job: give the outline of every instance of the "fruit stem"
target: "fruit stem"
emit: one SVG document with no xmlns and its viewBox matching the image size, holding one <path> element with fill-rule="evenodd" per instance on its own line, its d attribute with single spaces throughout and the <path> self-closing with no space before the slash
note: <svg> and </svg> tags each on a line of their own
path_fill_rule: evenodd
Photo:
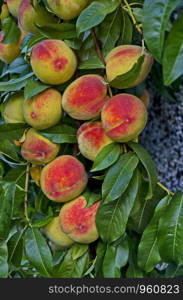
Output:
<svg viewBox="0 0 183 300">
<path fill-rule="evenodd" d="M 28 194 L 29 180 L 30 168 L 30 164 L 27 164 L 26 172 L 25 185 L 25 190 L 24 205 L 24 211 L 25 217 L 28 223 L 30 223 L 30 220 L 28 214 Z"/>
<path fill-rule="evenodd" d="M 173 196 L 175 194 L 167 188 L 160 182 L 156 183 L 165 191 L 166 191 L 166 192 L 169 196 Z"/>
<path fill-rule="evenodd" d="M 104 65 L 105 66 L 106 64 L 103 54 L 99 46 L 95 30 L 94 28 L 92 31 L 92 36 L 95 47 L 96 52 L 99 58 Z M 107 83 L 108 89 L 108 90 L 110 97 L 114 97 L 113 96 L 112 90 L 107 80 L 106 74 L 105 76 L 104 74 L 104 78 Z"/>
<path fill-rule="evenodd" d="M 127 9 L 130 16 L 135 27 L 140 34 L 143 35 L 143 34 L 142 30 L 137 21 L 133 13 L 132 9 L 127 0 L 123 0 L 124 3 Z M 124 9 L 123 5 L 122 8 L 123 9 Z"/>
</svg>

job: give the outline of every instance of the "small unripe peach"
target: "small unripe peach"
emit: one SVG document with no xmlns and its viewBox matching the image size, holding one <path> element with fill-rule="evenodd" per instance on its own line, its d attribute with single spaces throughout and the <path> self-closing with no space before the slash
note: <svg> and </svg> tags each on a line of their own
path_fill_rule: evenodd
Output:
<svg viewBox="0 0 183 300">
<path fill-rule="evenodd" d="M 122 75 L 125 74 L 132 69 L 133 65 L 135 64 L 142 53 L 142 48 L 138 46 L 132 45 L 123 45 L 115 48 L 107 55 L 106 60 L 106 68 L 107 78 L 110 83 L 113 79 L 115 79 L 118 75 Z M 145 56 L 144 61 L 141 67 L 141 70 L 139 74 L 137 79 L 133 82 L 129 84 L 125 84 L 127 85 L 122 88 L 126 88 L 133 87 L 139 84 L 143 81 L 145 80 L 151 69 L 153 62 L 153 57 L 146 52 L 145 51 Z"/>
<path fill-rule="evenodd" d="M 44 164 L 49 162 L 53 160 L 57 155 L 60 149 L 60 145 L 52 142 L 46 138 L 42 136 L 32 128 L 31 129 L 30 128 L 26 134 L 25 139 L 25 140 L 22 145 L 21 149 L 21 153 L 25 160 L 26 160 L 34 164 Z"/>
<path fill-rule="evenodd" d="M 85 75 L 80 77 L 74 81 L 68 86 L 63 95 L 63 108 L 72 118 L 80 120 L 88 120 L 96 117 L 100 115 L 101 110 L 106 100 L 107 88 L 106 84 L 101 76 L 97 75 Z"/>
<path fill-rule="evenodd" d="M 147 111 L 145 106 L 141 100 L 134 95 L 126 94 L 118 94 L 107 101 L 102 110 L 102 115 L 101 113 L 102 121 L 102 125 L 107 135 L 113 140 L 119 142 L 127 142 L 133 139 L 139 135 L 144 128 L 146 124 L 147 120 Z"/>
<path fill-rule="evenodd" d="M 70 200 L 78 196 L 82 193 L 86 186 L 88 179 L 86 172 L 82 163 L 71 155 L 62 155 L 57 158 L 53 161 L 44 167 L 41 174 L 41 187 L 44 194 L 51 200 L 58 202 L 65 202 Z"/>
<path fill-rule="evenodd" d="M 42 129 L 46 129 L 57 124 L 61 118 L 62 113 L 61 102 L 61 95 L 57 90 L 53 89 L 47 89 L 39 94 L 25 101 L 23 107 L 24 117 L 27 123 L 33 127 L 33 128 L 41 130 Z"/>
<path fill-rule="evenodd" d="M 49 6 L 54 13 L 61 18 L 65 20 L 69 20 L 74 18 L 78 16 L 82 10 L 86 7 L 89 2 L 89 0 L 58 0 L 60 1 L 54 0 L 47 0 L 47 2 Z"/>
<path fill-rule="evenodd" d="M 90 160 L 94 161 L 97 155 L 102 149 L 104 147 L 109 144 L 113 142 L 110 138 L 106 135 L 101 123 L 102 122 L 87 122 L 89 123 L 85 123 L 78 129 L 77 136 L 79 149 L 83 156 L 84 156 Z"/>
<path fill-rule="evenodd" d="M 31 56 L 31 65 L 34 72 L 39 79 L 44 82 L 50 84 L 56 85 L 64 83 L 70 79 L 73 75 L 76 69 L 77 63 L 76 57 L 74 53 L 63 41 L 59 40 L 49 39 L 50 40 L 45 40 L 35 45 L 33 48 Z"/>
<path fill-rule="evenodd" d="M 59 221 L 59 217 L 54 217 L 45 227 L 44 225 L 43 231 L 50 241 L 54 243 L 58 248 L 67 248 L 71 246 L 71 245 L 75 242 L 61 230 L 61 227 Z"/>
<path fill-rule="evenodd" d="M 23 0 L 6 0 L 9 11 L 14 17 L 18 17 L 18 13 L 19 7 L 22 1 Z"/>
<path fill-rule="evenodd" d="M 23 92 L 19 92 L 17 93 L 16 93 L 12 96 L 4 103 L 3 108 L 3 117 L 6 123 L 25 123 L 25 120 L 23 114 L 23 107 L 24 99 Z"/>
<path fill-rule="evenodd" d="M 65 233 L 72 239 L 78 243 L 87 244 L 91 243 L 98 239 L 98 234 L 95 222 L 95 218 L 100 202 L 96 202 L 91 206 L 87 208 L 86 209 L 87 202 L 85 198 L 86 197 L 81 196 L 67 203 L 61 208 L 60 215 L 59 214 L 61 228 L 63 231 Z"/>
<path fill-rule="evenodd" d="M 9 64 L 10 63 L 19 56 L 20 52 L 20 46 L 21 40 L 17 41 L 18 42 L 14 42 L 8 43 L 6 44 L 2 42 L 3 39 L 2 32 L 0 32 L 0 60 L 2 60 L 4 62 Z"/>
</svg>

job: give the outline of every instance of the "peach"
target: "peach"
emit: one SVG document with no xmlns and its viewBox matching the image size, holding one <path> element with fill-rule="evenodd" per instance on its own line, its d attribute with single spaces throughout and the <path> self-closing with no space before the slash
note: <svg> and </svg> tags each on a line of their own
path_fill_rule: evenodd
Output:
<svg viewBox="0 0 183 300">
<path fill-rule="evenodd" d="M 40 4 L 38 8 L 36 8 L 36 5 L 38 5 L 38 0 L 32 0 L 34 1 L 28 0 L 23 0 L 20 5 L 19 7 L 18 14 L 18 20 L 20 28 L 24 31 L 27 32 L 34 34 L 38 33 L 38 30 L 35 24 L 42 26 L 49 24 L 47 23 L 55 22 L 53 16 L 42 6 Z"/>
<path fill-rule="evenodd" d="M 119 142 L 127 142 L 137 137 L 144 128 L 146 124 L 147 120 L 147 111 L 145 106 L 140 99 L 133 95 L 127 94 L 118 94 L 107 101 L 103 108 L 101 116 L 102 118 L 102 124 L 105 131 L 108 136 L 113 140 Z"/>
<path fill-rule="evenodd" d="M 79 149 L 83 156 L 84 156 L 90 160 L 94 161 L 97 155 L 102 149 L 104 147 L 109 144 L 113 142 L 110 138 L 106 135 L 101 123 L 102 122 L 88 122 L 81 125 L 82 126 L 78 129 L 77 136 Z"/>
<path fill-rule="evenodd" d="M 82 163 L 71 155 L 62 155 L 57 158 L 53 161 L 44 167 L 41 173 L 41 187 L 44 194 L 51 200 L 58 202 L 65 202 L 70 200 L 78 196 L 82 193 L 86 186 L 88 179 L 86 172 Z"/>
<path fill-rule="evenodd" d="M 99 236 L 97 230 L 95 222 L 95 218 L 98 208 L 100 204 L 100 201 L 96 202 L 91 206 L 87 208 L 86 209 L 87 202 L 85 198 L 86 197 L 81 196 L 73 200 L 68 203 L 64 204 L 62 208 L 61 207 L 60 216 L 59 214 L 61 228 L 65 234 L 66 234 L 72 239 L 76 242 L 84 244 L 88 244 L 93 242 L 98 239 Z"/>
<path fill-rule="evenodd" d="M 26 134 L 25 139 L 25 140 L 22 145 L 21 149 L 21 153 L 25 160 L 26 160 L 34 164 L 44 164 L 49 162 L 53 160 L 57 155 L 60 149 L 60 145 L 52 142 L 46 138 L 42 136 L 32 128 L 31 129 L 30 128 Z"/>
<path fill-rule="evenodd" d="M 68 86 L 63 95 L 63 103 L 62 101 L 63 108 L 72 118 L 80 120 L 88 120 L 96 117 L 100 115 L 101 110 L 106 100 L 107 90 L 107 86 L 102 77 L 97 75 L 85 75 L 80 77 L 74 81 Z"/>
<path fill-rule="evenodd" d="M 119 75 L 125 74 L 129 71 L 130 71 L 134 64 L 136 63 L 142 52 L 142 48 L 138 46 L 132 45 L 123 45 L 115 48 L 107 55 L 106 60 L 106 72 L 108 81 L 110 82 L 114 79 Z M 122 88 L 126 88 L 133 87 L 143 82 L 149 73 L 151 69 L 153 63 L 153 59 L 151 55 L 146 52 L 145 53 L 145 58 L 143 64 L 142 64 L 140 73 L 138 77 L 133 83 L 127 84 Z"/>
<path fill-rule="evenodd" d="M 57 90 L 53 89 L 47 89 L 39 94 L 25 101 L 23 107 L 24 117 L 27 123 L 33 127 L 34 128 L 39 130 L 48 128 L 57 124 L 61 118 L 62 113 L 61 102 L 61 95 Z"/>
<path fill-rule="evenodd" d="M 12 96 L 4 103 L 3 108 L 3 113 L 2 111 L 3 117 L 6 123 L 25 123 L 25 120 L 23 114 L 23 105 L 24 99 L 23 92 L 20 92 L 16 93 Z"/>
<path fill-rule="evenodd" d="M 19 41 L 15 42 L 8 43 L 6 44 L 2 42 L 3 39 L 2 32 L 0 32 L 0 60 L 4 62 L 9 64 L 10 63 L 19 56 L 20 52 L 20 48 L 21 38 Z"/>
<path fill-rule="evenodd" d="M 143 94 L 139 97 L 142 101 L 146 107 L 148 107 L 150 103 L 150 95 L 148 91 L 146 89 Z"/>
<path fill-rule="evenodd" d="M 54 217 L 47 225 L 43 227 L 43 231 L 49 240 L 55 244 L 58 248 L 67 248 L 71 246 L 74 242 L 73 240 L 68 237 L 70 236 L 68 236 L 62 231 L 60 226 L 59 217 L 57 216 L 58 217 Z"/>
<path fill-rule="evenodd" d="M 7 0 L 7 2 L 6 0 L 9 11 L 14 17 L 18 17 L 18 13 L 19 7 L 22 1 L 23 0 Z"/>
<path fill-rule="evenodd" d="M 78 16 L 82 10 L 86 7 L 89 2 L 89 0 L 59 0 L 61 1 L 53 0 L 47 0 L 48 5 L 55 14 L 61 18 L 65 20 L 70 20 Z"/>
<path fill-rule="evenodd" d="M 59 40 L 49 39 L 50 40 L 45 40 L 35 45 L 33 48 L 31 56 L 31 65 L 34 72 L 39 79 L 44 82 L 50 84 L 56 85 L 64 83 L 70 79 L 73 75 L 76 69 L 77 63 L 76 57 L 74 53 L 63 41 Z"/>
</svg>

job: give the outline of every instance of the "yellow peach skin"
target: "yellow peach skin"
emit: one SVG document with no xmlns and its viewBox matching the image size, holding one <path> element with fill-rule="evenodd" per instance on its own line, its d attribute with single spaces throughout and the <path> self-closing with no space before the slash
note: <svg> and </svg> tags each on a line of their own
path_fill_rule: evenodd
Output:
<svg viewBox="0 0 183 300">
<path fill-rule="evenodd" d="M 3 108 L 3 117 L 6 123 L 25 123 L 25 120 L 23 114 L 23 107 L 24 99 L 23 92 L 19 92 L 17 93 L 16 93 L 12 96 L 4 103 Z"/>
<path fill-rule="evenodd" d="M 14 17 L 18 17 L 18 13 L 19 7 L 22 1 L 23 0 L 7 0 L 7 2 L 6 0 L 9 11 Z"/>
</svg>

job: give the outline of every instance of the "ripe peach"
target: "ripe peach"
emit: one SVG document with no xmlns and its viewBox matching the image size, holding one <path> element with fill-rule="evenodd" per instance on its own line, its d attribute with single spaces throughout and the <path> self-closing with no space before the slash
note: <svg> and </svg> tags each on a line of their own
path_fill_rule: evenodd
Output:
<svg viewBox="0 0 183 300">
<path fill-rule="evenodd" d="M 39 79 L 44 82 L 50 84 L 56 85 L 64 83 L 70 79 L 73 75 L 76 69 L 77 63 L 76 57 L 74 53 L 63 41 L 59 40 L 49 39 L 50 40 L 45 40 L 35 45 L 33 48 L 31 56 L 31 65 L 34 72 Z"/>
<path fill-rule="evenodd" d="M 20 92 L 16 93 L 12 96 L 4 103 L 3 108 L 3 113 L 2 111 L 3 117 L 6 123 L 25 123 L 24 117 L 23 114 L 23 105 L 24 99 L 23 92 Z"/>
<path fill-rule="evenodd" d="M 20 52 L 20 46 L 21 40 L 17 41 L 19 42 L 14 42 L 8 43 L 6 44 L 2 42 L 3 39 L 2 32 L 0 32 L 0 60 L 2 60 L 4 62 L 9 64 L 10 63 L 19 56 Z"/>
<path fill-rule="evenodd" d="M 65 202 L 70 200 L 76 197 L 82 193 L 86 186 L 88 179 L 83 164 L 78 160 L 72 156 L 68 155 L 62 155 L 57 158 L 46 166 L 43 169 L 41 173 L 41 187 L 44 194 L 51 200 L 58 202 Z"/>
<path fill-rule="evenodd" d="M 9 11 L 14 17 L 18 17 L 18 13 L 19 7 L 22 1 L 23 0 L 6 0 Z"/>
<path fill-rule="evenodd" d="M 43 231 L 50 241 L 54 243 L 57 247 L 62 248 L 66 248 L 70 246 L 75 242 L 67 236 L 61 229 L 59 221 L 59 217 L 54 217 L 47 225 L 43 227 Z"/>
<path fill-rule="evenodd" d="M 79 149 L 83 156 L 84 156 L 90 160 L 94 161 L 97 154 L 101 151 L 103 147 L 113 142 L 110 138 L 106 135 L 101 123 L 102 122 L 88 122 L 81 125 L 82 126 L 78 129 L 77 136 Z"/>
<path fill-rule="evenodd" d="M 140 134 L 140 133 L 144 128 L 146 124 L 147 120 L 147 111 L 145 106 L 141 100 L 134 95 L 126 94 L 118 94 L 107 101 L 103 108 L 101 116 L 102 118 L 102 124 L 105 131 L 108 136 L 113 140 L 119 142 L 127 142 L 133 139 Z"/>
<path fill-rule="evenodd" d="M 74 18 L 78 16 L 82 10 L 86 7 L 89 2 L 89 0 L 59 0 L 61 1 L 53 0 L 47 0 L 47 2 L 49 6 L 54 13 L 61 18 L 65 20 L 69 20 Z"/>
<path fill-rule="evenodd" d="M 54 22 L 54 18 L 43 6 L 39 5 L 39 9 L 36 8 L 37 3 L 38 5 L 38 0 L 33 0 L 33 4 L 32 5 L 31 0 L 23 0 L 20 5 L 19 7 L 18 14 L 18 20 L 20 28 L 24 31 L 34 34 L 38 33 L 38 30 L 35 24 L 37 24 L 43 26 L 48 24 L 49 23 Z"/>
<path fill-rule="evenodd" d="M 143 94 L 139 97 L 142 101 L 146 107 L 148 107 L 150 103 L 150 95 L 148 91 L 146 89 Z"/>
<path fill-rule="evenodd" d="M 64 204 L 62 208 L 61 207 L 60 216 L 59 214 L 61 228 L 69 237 L 75 241 L 80 243 L 87 244 L 91 243 L 98 239 L 98 234 L 95 222 L 95 219 L 96 213 L 100 204 L 100 202 L 96 202 L 91 206 L 87 208 L 86 207 L 87 202 L 85 198 L 86 197 L 81 196 L 73 200 L 68 203 Z"/>
<path fill-rule="evenodd" d="M 142 48 L 138 46 L 132 45 L 123 45 L 115 48 L 107 55 L 106 60 L 106 70 L 107 78 L 109 82 L 119 75 L 126 74 L 133 66 L 136 63 L 142 52 Z M 124 88 L 134 87 L 135 86 L 139 84 L 143 81 L 144 81 L 151 69 L 153 62 L 153 57 L 146 52 L 145 53 L 145 58 L 143 64 L 142 64 L 140 73 L 138 77 L 133 83 L 129 84 L 127 84 Z"/>
<path fill-rule="evenodd" d="M 21 149 L 21 153 L 25 160 L 26 160 L 34 164 L 44 164 L 49 162 L 53 160 L 57 155 L 59 151 L 60 147 L 60 145 L 54 143 L 42 136 L 32 128 L 31 129 L 30 128 L 26 134 L 25 139 L 25 140 L 22 145 Z"/>
<path fill-rule="evenodd" d="M 85 75 L 80 77 L 74 81 L 68 86 L 63 95 L 63 108 L 72 118 L 80 120 L 88 120 L 98 116 L 99 115 L 104 104 L 106 100 L 107 88 L 103 78 L 97 75 Z"/>
<path fill-rule="evenodd" d="M 27 123 L 36 129 L 44 129 L 48 128 L 57 124 L 61 118 L 62 113 L 61 102 L 61 95 L 57 90 L 53 89 L 47 89 L 39 94 L 25 101 L 23 107 L 24 117 Z"/>
</svg>

